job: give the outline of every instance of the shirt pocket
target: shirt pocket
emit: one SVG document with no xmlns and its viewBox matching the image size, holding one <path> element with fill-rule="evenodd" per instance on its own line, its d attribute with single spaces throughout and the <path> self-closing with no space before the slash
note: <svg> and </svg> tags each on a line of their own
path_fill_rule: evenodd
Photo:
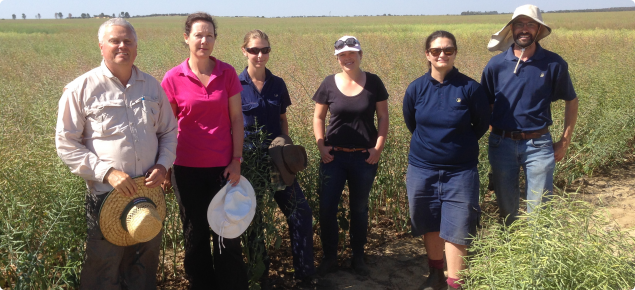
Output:
<svg viewBox="0 0 635 290">
<path fill-rule="evenodd" d="M 273 118 L 279 117 L 281 109 L 280 110 L 281 103 L 279 99 L 267 99 L 268 106 L 269 108 L 268 112 Z"/>
<path fill-rule="evenodd" d="M 109 100 L 106 101 L 94 103 L 87 109 L 87 117 L 90 128 L 92 129 L 94 133 L 93 137 L 105 137 L 113 135 L 122 129 L 123 124 L 122 121 L 126 111 L 124 100 Z"/>
<path fill-rule="evenodd" d="M 160 106 L 158 100 L 158 98 L 150 96 L 142 96 L 142 98 L 136 100 L 131 103 L 131 106 L 136 116 L 138 117 L 142 124 L 156 129 L 158 125 L 157 123 L 160 112 Z"/>
</svg>

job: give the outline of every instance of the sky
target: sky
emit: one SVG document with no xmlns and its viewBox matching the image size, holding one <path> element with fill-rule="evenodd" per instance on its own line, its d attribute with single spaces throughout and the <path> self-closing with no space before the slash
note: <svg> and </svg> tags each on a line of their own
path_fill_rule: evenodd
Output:
<svg viewBox="0 0 635 290">
<path fill-rule="evenodd" d="M 130 15 L 140 15 L 174 13 L 189 13 L 199 11 L 204 11 L 216 16 L 263 16 L 267 17 L 286 16 L 342 16 L 391 14 L 395 15 L 412 14 L 436 15 L 459 14 L 464 11 L 494 11 L 511 13 L 516 7 L 526 4 L 534 4 L 544 11 L 588 9 L 616 7 L 630 7 L 635 6 L 635 0 L 557 0 L 508 1 L 494 0 L 371 0 L 259 0 L 220 1 L 216 0 L 207 1 L 203 0 L 194 1 L 154 0 L 45 0 L 0 0 L 0 18 L 11 19 L 14 13 L 19 20 L 24 12 L 28 19 L 33 19 L 39 12 L 42 18 L 54 18 L 54 13 L 62 12 L 65 18 L 70 13 L 74 16 L 79 16 L 83 13 L 96 14 L 104 13 L 110 15 L 128 11 Z"/>
</svg>

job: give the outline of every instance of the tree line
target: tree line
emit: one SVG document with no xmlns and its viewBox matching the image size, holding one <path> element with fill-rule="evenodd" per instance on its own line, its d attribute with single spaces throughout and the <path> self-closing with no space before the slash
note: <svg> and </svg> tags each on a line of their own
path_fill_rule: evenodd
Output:
<svg viewBox="0 0 635 290">
<path fill-rule="evenodd" d="M 125 12 L 121 11 L 119 15 L 116 15 L 114 12 L 111 17 L 111 15 L 104 14 L 103 12 L 99 14 L 95 14 L 94 17 L 107 18 L 113 18 L 118 17 L 125 18 L 129 18 L 131 17 L 129 13 L 130 12 Z M 80 18 L 84 19 L 87 18 L 91 18 L 91 15 L 88 13 L 83 13 L 78 17 L 73 17 L 72 13 L 68 13 L 68 15 L 65 19 L 76 19 Z M 62 12 L 56 12 L 54 15 L 55 19 L 64 19 L 64 16 Z M 41 14 L 39 13 L 35 15 L 34 19 L 41 19 Z M 23 18 L 21 19 L 27 19 L 26 13 L 22 13 L 21 17 Z M 12 14 L 12 19 L 17 19 L 17 15 L 16 14 Z"/>
</svg>

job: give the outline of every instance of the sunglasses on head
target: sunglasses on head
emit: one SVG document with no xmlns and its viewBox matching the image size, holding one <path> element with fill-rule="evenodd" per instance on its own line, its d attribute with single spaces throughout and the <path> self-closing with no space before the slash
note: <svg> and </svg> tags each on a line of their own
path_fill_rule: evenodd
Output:
<svg viewBox="0 0 635 290">
<path fill-rule="evenodd" d="M 249 53 L 254 55 L 258 55 L 261 51 L 263 53 L 261 54 L 266 54 L 270 53 L 271 49 L 270 47 L 266 47 L 260 48 L 256 47 L 253 47 L 249 48 L 245 48 L 245 50 Z"/>
<path fill-rule="evenodd" d="M 454 47 L 449 47 L 445 48 L 429 48 L 428 51 L 432 56 L 436 57 L 440 55 L 442 51 L 446 56 L 454 55 L 453 54 L 458 50 Z"/>
<path fill-rule="evenodd" d="M 344 41 L 340 40 L 339 40 L 335 42 L 334 46 L 336 50 L 340 50 L 341 49 L 345 47 L 343 46 L 353 47 L 357 44 L 359 44 L 359 42 L 354 38 L 349 38 Z"/>
</svg>

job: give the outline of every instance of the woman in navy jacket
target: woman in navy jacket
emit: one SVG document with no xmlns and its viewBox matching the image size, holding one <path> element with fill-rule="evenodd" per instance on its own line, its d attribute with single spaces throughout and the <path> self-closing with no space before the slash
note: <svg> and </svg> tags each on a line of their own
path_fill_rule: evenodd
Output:
<svg viewBox="0 0 635 290">
<path fill-rule="evenodd" d="M 470 242 L 470 236 L 475 234 L 480 213 L 479 200 L 479 178 L 477 167 L 479 150 L 478 141 L 488 129 L 489 122 L 489 109 L 487 97 L 479 83 L 459 72 L 454 66 L 457 50 L 456 38 L 450 33 L 445 31 L 436 31 L 426 38 L 425 53 L 430 69 L 426 74 L 412 82 L 407 89 L 403 101 L 403 112 L 406 125 L 413 135 L 410 144 L 409 163 L 407 173 L 407 189 L 412 225 L 412 232 L 414 236 L 424 235 L 425 246 L 429 259 L 430 273 L 423 289 L 439 289 L 448 285 L 454 288 L 460 287 L 458 271 L 464 269 L 463 256 L 467 255 L 467 246 Z M 443 261 L 444 248 L 447 261 L 448 279 L 444 278 Z"/>
<path fill-rule="evenodd" d="M 246 33 L 241 50 L 248 61 L 248 65 L 238 77 L 244 90 L 241 94 L 245 135 L 252 134 L 259 130 L 264 130 L 268 135 L 267 142 L 261 150 L 266 150 L 273 139 L 282 134 L 289 135 L 286 108 L 292 104 L 284 79 L 274 75 L 266 67 L 271 49 L 267 34 L 259 30 L 254 30 Z M 317 283 L 314 278 L 315 270 L 313 254 L 313 242 L 312 211 L 298 183 L 295 179 L 292 185 L 274 193 L 274 198 L 287 219 L 293 255 L 294 273 L 296 279 L 300 279 L 305 284 Z M 267 258 L 263 282 L 265 282 L 269 266 Z M 259 128 L 255 128 L 256 122 Z"/>
</svg>

